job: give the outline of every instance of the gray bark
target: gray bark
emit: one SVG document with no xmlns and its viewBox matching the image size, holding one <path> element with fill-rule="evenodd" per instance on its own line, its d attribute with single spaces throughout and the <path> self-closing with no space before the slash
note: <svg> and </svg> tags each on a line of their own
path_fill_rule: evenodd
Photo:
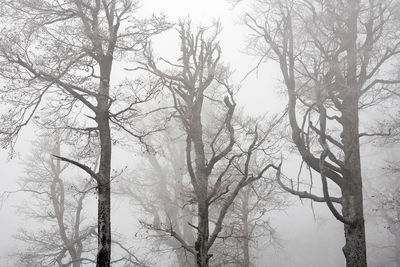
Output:
<svg viewBox="0 0 400 267">
<path fill-rule="evenodd" d="M 98 182 L 98 242 L 97 267 L 109 267 L 111 260 L 111 195 L 110 186 L 111 164 L 111 138 L 108 112 L 109 114 L 109 86 L 112 62 L 112 54 L 104 57 L 102 62 L 100 62 L 100 81 L 99 96 L 97 97 L 98 105 L 97 103 L 98 112 L 96 112 L 96 121 L 98 125 L 100 140 L 100 145 L 101 149 L 100 156 Z"/>
</svg>

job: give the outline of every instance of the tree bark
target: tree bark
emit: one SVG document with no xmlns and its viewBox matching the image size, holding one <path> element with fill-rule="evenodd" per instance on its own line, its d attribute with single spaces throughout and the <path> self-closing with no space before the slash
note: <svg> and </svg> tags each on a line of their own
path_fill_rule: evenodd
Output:
<svg viewBox="0 0 400 267">
<path fill-rule="evenodd" d="M 343 250 L 346 260 L 346 267 L 367 267 L 365 227 L 364 217 L 361 167 L 359 133 L 359 103 L 361 87 L 358 82 L 357 75 L 357 55 L 357 36 L 358 32 L 357 28 L 360 3 L 359 1 L 348 1 L 349 11 L 349 15 L 347 24 L 348 28 L 348 34 L 347 38 L 348 45 L 346 50 L 347 58 L 347 84 L 348 88 L 343 88 L 342 117 L 342 141 L 343 145 L 345 170 L 343 176 L 345 185 L 342 189 L 342 193 L 344 201 L 343 206 L 343 214 L 345 218 L 349 218 L 353 223 L 344 225 L 346 243 Z"/>
<path fill-rule="evenodd" d="M 367 267 L 366 254 L 365 231 L 364 220 L 360 220 L 350 225 L 345 225 L 344 230 L 345 228 L 345 238 L 346 242 L 343 248 L 343 252 L 345 256 L 346 260 L 346 267 Z"/>
<path fill-rule="evenodd" d="M 111 260 L 111 212 L 110 208 L 111 204 L 110 187 L 111 163 L 111 138 L 108 109 L 109 109 L 109 85 L 112 62 L 112 56 L 105 56 L 100 64 L 100 84 L 97 109 L 96 118 L 99 130 L 101 151 L 100 158 L 98 184 L 98 242 L 97 267 L 109 267 Z"/>
<path fill-rule="evenodd" d="M 207 172 L 203 138 L 202 134 L 203 134 L 201 118 L 203 99 L 202 93 L 198 93 L 198 98 L 193 107 L 191 117 L 192 115 L 191 121 L 190 135 L 194 145 L 196 172 L 198 184 L 196 191 L 196 195 L 198 203 L 198 232 L 197 239 L 195 243 L 195 248 L 197 252 L 196 259 L 196 263 L 198 267 L 208 267 L 209 258 L 212 257 L 208 254 L 209 224 L 209 219 L 208 186 L 208 178 L 209 174 Z"/>
<path fill-rule="evenodd" d="M 197 252 L 196 258 L 197 264 L 198 267 L 207 267 L 209 266 L 208 262 L 210 257 L 208 254 L 208 249 L 207 242 L 209 237 L 209 233 L 208 206 L 204 201 L 199 201 L 198 208 L 199 223 L 198 224 L 198 235 L 197 240 L 195 244 L 195 248 Z"/>
<path fill-rule="evenodd" d="M 358 133 L 358 112 L 352 114 L 353 122 L 347 121 L 343 125 L 343 138 L 345 157 L 345 166 L 349 173 L 344 177 L 345 185 L 342 190 L 343 200 L 343 214 L 345 218 L 350 218 L 353 223 L 344 225 L 345 237 L 345 246 L 342 248 L 346 259 L 346 267 L 367 267 L 365 227 L 364 218 L 363 204 L 362 181 L 361 172 L 360 153 Z M 357 124 L 353 121 L 357 119 Z M 357 105 L 356 107 L 352 109 L 357 109 Z"/>
<path fill-rule="evenodd" d="M 96 267 L 109 267 L 111 259 L 111 232 L 110 209 L 110 183 L 106 180 L 102 180 L 105 182 L 101 185 L 99 185 L 98 206 L 98 247 L 97 262 Z"/>
</svg>

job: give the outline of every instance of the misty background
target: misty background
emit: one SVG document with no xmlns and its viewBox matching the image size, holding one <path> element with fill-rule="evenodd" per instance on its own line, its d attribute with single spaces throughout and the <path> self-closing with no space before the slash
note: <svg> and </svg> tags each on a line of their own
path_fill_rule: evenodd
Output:
<svg viewBox="0 0 400 267">
<path fill-rule="evenodd" d="M 270 61 L 259 63 L 260 59 L 247 53 L 246 42 L 250 31 L 241 23 L 241 15 L 252 6 L 245 2 L 234 6 L 229 1 L 197 0 L 147 0 L 142 2 L 138 14 L 142 17 L 147 17 L 153 14 L 164 13 L 168 20 L 175 21 L 181 18 L 190 17 L 194 25 L 207 25 L 218 20 L 223 28 L 218 38 L 222 49 L 222 61 L 228 63 L 234 71 L 233 80 L 241 85 L 241 89 L 236 98 L 238 105 L 246 114 L 257 116 L 282 112 L 286 107 L 286 97 L 282 90 L 281 74 L 277 63 Z M 328 267 L 345 266 L 345 261 L 341 250 L 344 244 L 343 225 L 335 220 L 324 203 L 317 203 L 281 192 L 286 201 L 286 207 L 265 214 L 275 230 L 276 242 L 261 246 L 254 253 L 256 257 L 256 265 L 262 267 L 282 267 L 286 266 L 311 267 L 323 266 Z M 362 145 L 361 151 L 364 191 L 368 256 L 369 265 L 379 267 L 396 265 L 386 265 L 387 258 L 392 257 L 390 247 L 393 243 L 393 237 L 388 231 L 387 225 L 381 221 L 373 207 L 375 190 L 386 190 L 391 177 L 398 178 L 386 169 L 388 162 L 400 161 L 400 151 L 398 145 L 374 138 Z M 0 212 L 1 223 L 0 232 L 0 266 L 5 267 L 16 266 L 11 255 L 24 247 L 23 243 L 13 238 L 21 227 L 36 229 L 41 225 L 28 220 L 18 214 L 18 205 L 29 202 L 29 194 L 21 192 L 2 200 Z M 21 132 L 16 145 L 16 154 L 11 158 L 6 150 L 0 150 L 0 192 L 17 190 L 18 177 L 24 176 L 24 161 L 32 151 L 32 142 L 36 138 L 37 128 L 28 124 Z M 139 222 L 141 218 L 140 209 L 136 207 L 126 198 L 115 195 L 112 200 L 112 228 L 131 243 L 139 253 L 146 254 L 147 250 L 140 247 L 153 247 L 152 243 L 146 239 L 136 238 L 141 226 Z M 154 37 L 153 44 L 158 54 L 173 56 L 180 44 L 175 32 L 171 30 Z M 127 151 L 122 145 L 113 147 L 113 169 L 118 169 L 128 165 L 140 164 L 141 155 L 140 151 Z M 300 164 L 299 156 L 294 149 L 282 151 L 285 157 L 283 169 L 287 177 L 296 177 Z M 156 256 L 153 253 L 154 266 L 173 266 L 173 253 L 166 251 Z M 388 110 L 376 108 L 374 112 L 363 114 L 365 120 L 373 124 L 380 121 L 380 114 Z M 88 202 L 89 214 L 96 215 L 95 196 L 91 195 Z M 116 66 L 112 75 L 117 76 L 125 70 L 120 66 Z M 397 107 L 391 107 L 390 112 L 397 113 Z M 79 174 L 79 170 L 75 170 L 74 174 Z"/>
</svg>

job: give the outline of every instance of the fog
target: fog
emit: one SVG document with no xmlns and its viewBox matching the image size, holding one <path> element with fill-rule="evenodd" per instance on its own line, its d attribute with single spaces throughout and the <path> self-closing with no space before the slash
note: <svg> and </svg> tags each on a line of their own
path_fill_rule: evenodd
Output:
<svg viewBox="0 0 400 267">
<path fill-rule="evenodd" d="M 167 20 L 175 23 L 180 19 L 190 19 L 194 30 L 198 26 L 208 27 L 218 21 L 221 26 L 221 32 L 218 36 L 221 51 L 221 62 L 226 63 L 233 70 L 231 79 L 241 89 L 233 96 L 243 117 L 261 118 L 265 122 L 274 116 L 286 118 L 288 105 L 286 89 L 279 64 L 276 60 L 260 59 L 248 45 L 251 35 L 250 29 L 243 24 L 244 14 L 253 10 L 252 1 L 238 1 L 186 0 L 142 0 L 137 15 L 141 18 L 147 18 L 154 14 L 165 14 Z M 326 204 L 295 196 L 276 185 L 276 194 L 273 201 L 282 200 L 283 204 L 263 213 L 262 218 L 271 227 L 253 245 L 250 251 L 253 266 L 266 267 L 320 267 L 347 266 L 342 248 L 345 244 L 344 224 L 336 219 Z M 112 152 L 111 215 L 113 238 L 123 244 L 148 266 L 178 266 L 176 250 L 186 251 L 184 247 L 168 246 L 165 236 L 172 238 L 172 232 L 160 238 L 160 229 L 151 228 L 156 216 L 143 208 L 144 203 L 125 194 L 130 185 L 148 197 L 147 202 L 153 201 L 156 175 L 145 173 L 151 164 L 145 145 L 127 134 L 118 133 L 119 141 L 114 143 Z M 384 221 L 380 212 L 387 208 L 379 205 L 378 196 L 399 191 L 398 173 L 388 166 L 396 165 L 400 159 L 396 125 L 393 125 L 390 136 L 382 134 L 361 140 L 361 170 L 363 181 L 363 192 L 368 266 L 375 267 L 391 266 L 396 267 L 395 258 L 400 256 L 399 251 L 392 252 L 398 237 L 392 230 L 399 229 L 399 221 L 393 221 L 391 226 Z M 27 243 L 15 238 L 22 226 L 28 231 L 41 230 L 46 223 L 22 215 L 20 206 L 28 206 L 34 202 L 29 192 L 7 193 L 20 189 L 22 177 L 30 177 L 26 170 L 29 156 L 39 157 L 33 144 L 40 134 L 40 127 L 31 122 L 19 132 L 14 154 L 9 148 L 0 150 L 0 226 L 0 267 L 18 266 L 16 254 L 33 249 Z M 298 175 L 302 160 L 291 138 L 290 124 L 287 119 L 283 119 L 274 135 L 279 135 L 283 141 L 270 158 L 276 166 L 282 162 L 282 175 L 300 183 L 300 191 L 309 191 L 310 182 L 314 183 L 312 193 L 323 197 L 322 182 L 315 170 L 311 182 L 306 167 L 302 171 L 302 176 Z M 389 124 L 398 117 L 398 94 L 394 93 L 385 103 L 366 111 L 360 111 L 360 132 L 381 130 L 386 133 Z M 180 40 L 176 30 L 168 30 L 151 38 L 151 44 L 156 57 L 162 57 L 175 62 L 180 56 Z M 94 188 L 84 200 L 85 223 L 89 225 L 97 222 L 97 196 Z M 131 63 L 123 60 L 113 65 L 111 86 L 117 87 L 118 83 L 134 76 L 127 70 Z M 78 184 L 90 180 L 88 174 L 72 165 L 67 167 L 72 183 Z M 205 128 L 209 127 L 211 133 L 216 130 L 213 101 L 203 115 Z M 182 182 L 189 197 L 181 192 L 180 197 L 190 199 L 182 208 L 194 209 L 194 199 L 187 173 Z M 183 127 L 176 123 L 168 133 L 183 147 Z M 216 238 L 215 255 L 224 255 L 225 251 L 225 238 Z M 84 256 L 96 258 L 97 238 L 94 234 L 87 247 L 94 247 Z M 126 250 L 114 244 L 112 255 L 114 259 L 126 257 Z M 154 153 L 162 168 L 168 164 L 168 155 Z M 97 151 L 83 159 L 88 166 L 95 166 Z M 332 181 L 328 181 L 332 197 L 340 196 L 340 191 Z M 150 105 L 167 102 L 171 105 L 172 99 L 163 95 Z M 136 266 L 132 262 L 117 261 L 111 266 Z M 162 137 L 150 137 L 145 141 L 157 143 L 158 139 L 166 141 L 161 133 L 155 132 Z M 218 256 L 211 256 L 210 266 L 225 266 L 220 262 L 212 262 Z M 268 170 L 267 176 L 274 180 L 275 170 Z M 82 262 L 82 266 L 96 266 L 95 262 Z M 393 196 L 393 208 L 389 213 L 399 209 Z M 195 266 L 190 255 L 186 266 Z M 160 118 L 154 115 L 147 120 L 157 122 Z M 209 211 L 215 218 L 219 207 Z M 245 145 L 250 134 L 249 130 L 243 137 Z M 73 143 L 66 146 L 67 152 L 73 151 Z M 147 126 L 146 118 L 141 118 L 141 126 Z M 398 92 L 397 83 L 389 90 Z M 255 161 L 255 168 L 266 163 Z M 167 188 L 174 191 L 174 185 L 168 184 Z M 398 71 L 398 60 L 392 63 Z M 79 195 L 74 190 L 73 200 Z M 227 266 L 245 266 L 238 263 Z M 250 119 L 249 126 L 257 119 Z M 198 223 L 198 219 L 193 219 L 193 224 Z M 195 225 L 191 231 L 197 233 Z M 220 236 L 230 233 L 222 231 Z M 210 234 L 215 229 L 211 225 Z M 167 146 L 167 142 L 159 146 Z M 97 187 L 88 182 L 89 186 Z M 38 254 L 42 252 L 29 251 Z"/>
</svg>

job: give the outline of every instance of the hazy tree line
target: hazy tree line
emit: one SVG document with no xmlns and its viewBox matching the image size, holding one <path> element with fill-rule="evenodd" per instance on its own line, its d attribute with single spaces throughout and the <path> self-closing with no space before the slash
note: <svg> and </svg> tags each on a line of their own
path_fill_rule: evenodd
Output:
<svg viewBox="0 0 400 267">
<path fill-rule="evenodd" d="M 335 219 L 343 223 L 344 241 L 343 253 L 348 267 L 367 266 L 367 238 L 365 232 L 364 191 L 360 148 L 361 140 L 374 138 L 398 144 L 398 115 L 393 112 L 398 97 L 400 40 L 400 4 L 396 1 L 353 0 L 339 1 L 309 0 L 264 0 L 234 1 L 236 6 L 252 6 L 243 15 L 243 23 L 248 29 L 248 52 L 258 58 L 260 64 L 275 61 L 282 75 L 282 90 L 287 98 L 287 108 L 278 114 L 255 117 L 247 115 L 245 108 L 239 107 L 236 98 L 241 88 L 235 80 L 218 40 L 222 27 L 217 23 L 204 27 L 194 25 L 188 17 L 175 22 L 163 14 L 142 18 L 137 0 L 66 0 L 60 1 L 2 0 L 0 51 L 1 103 L 1 144 L 13 154 L 18 137 L 25 127 L 34 127 L 38 135 L 17 190 L 3 194 L 3 198 L 22 192 L 31 196 L 20 210 L 24 215 L 43 224 L 41 229 L 21 229 L 16 237 L 27 246 L 14 255 L 21 266 L 81 266 L 86 264 L 100 266 L 151 266 L 151 259 L 131 246 L 136 237 L 123 237 L 112 231 L 111 198 L 128 198 L 138 219 L 145 235 L 154 243 L 152 254 L 167 249 L 174 252 L 177 266 L 255 266 L 253 249 L 259 246 L 259 241 L 268 236 L 269 243 L 274 244 L 276 232 L 269 220 L 269 211 L 284 209 L 288 204 L 284 191 L 299 197 L 325 203 Z M 400 250 L 399 182 L 390 181 L 390 188 L 377 188 L 373 201 L 374 209 L 394 237 L 393 262 L 399 266 Z M 175 59 L 158 53 L 156 37 L 171 30 L 179 40 Z M 294 149 L 302 162 L 297 177 L 286 177 L 285 160 L 288 145 Z M 111 163 L 118 161 L 116 147 L 128 153 L 141 153 L 138 161 L 115 171 Z M 379 125 L 369 125 L 364 115 L 387 106 Z M 385 171 L 398 176 L 398 162 L 390 162 Z M 98 212 L 89 214 L 95 200 Z M 265 111 L 267 115 L 269 101 L 265 99 Z"/>
</svg>

